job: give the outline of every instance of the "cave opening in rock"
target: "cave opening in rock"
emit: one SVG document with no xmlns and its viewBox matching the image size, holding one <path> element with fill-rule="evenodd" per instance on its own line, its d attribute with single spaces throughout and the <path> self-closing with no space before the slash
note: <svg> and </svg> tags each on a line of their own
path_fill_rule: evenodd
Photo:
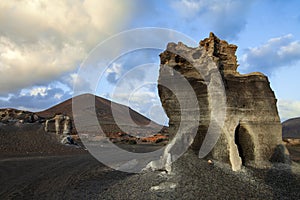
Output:
<svg viewBox="0 0 300 200">
<path fill-rule="evenodd" d="M 236 128 L 235 133 L 235 144 L 237 145 L 239 156 L 240 156 L 242 160 L 242 163 L 245 167 L 245 165 L 249 164 L 249 162 L 254 160 L 254 144 L 251 136 L 248 131 L 244 127 L 239 124 Z"/>
</svg>

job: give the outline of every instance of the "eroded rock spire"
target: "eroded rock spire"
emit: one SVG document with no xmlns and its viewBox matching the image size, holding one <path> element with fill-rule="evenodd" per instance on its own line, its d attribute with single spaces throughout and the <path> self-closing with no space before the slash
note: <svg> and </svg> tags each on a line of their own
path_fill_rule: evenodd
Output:
<svg viewBox="0 0 300 200">
<path fill-rule="evenodd" d="M 201 41 L 199 46 L 195 48 L 189 47 L 181 43 L 176 44 L 172 43 L 168 44 L 167 49 L 160 55 L 161 61 L 158 84 L 159 95 L 163 106 L 169 118 L 170 133 L 180 145 L 167 147 L 165 154 L 165 163 L 170 163 L 170 159 L 178 157 L 177 153 L 178 146 L 183 146 L 190 145 L 192 136 L 188 134 L 194 131 L 195 127 L 189 124 L 194 124 L 195 118 L 197 118 L 197 135 L 192 141 L 192 148 L 197 151 L 203 146 L 205 142 L 211 142 L 214 146 L 207 156 L 213 159 L 231 164 L 233 170 L 240 170 L 242 165 L 262 168 L 271 166 L 271 161 L 282 162 L 286 161 L 285 150 L 282 141 L 282 130 L 276 104 L 277 101 L 266 76 L 260 73 L 254 73 L 242 75 L 237 72 L 237 58 L 235 54 L 237 46 L 226 42 L 218 38 L 211 32 L 209 37 Z M 223 105 L 225 108 L 224 123 L 220 126 L 217 122 L 216 129 L 220 134 L 216 137 L 218 141 L 205 140 L 211 128 L 212 123 L 219 120 L 217 111 L 213 108 L 222 109 Z M 188 82 L 192 89 L 192 92 L 182 87 L 182 76 Z M 195 94 L 198 105 L 193 107 L 189 105 L 191 101 L 191 93 Z M 221 106 L 222 88 L 225 92 L 225 103 Z M 196 112 L 200 113 L 199 116 L 194 116 Z M 183 119 L 183 115 L 191 116 Z M 219 77 L 215 75 L 220 73 Z M 220 99 L 220 105 L 217 103 Z M 221 82 L 217 81 L 221 78 Z"/>
</svg>

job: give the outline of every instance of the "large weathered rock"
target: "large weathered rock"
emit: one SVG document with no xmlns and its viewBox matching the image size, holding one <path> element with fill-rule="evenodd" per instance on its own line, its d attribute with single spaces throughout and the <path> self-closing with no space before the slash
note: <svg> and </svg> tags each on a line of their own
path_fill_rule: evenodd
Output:
<svg viewBox="0 0 300 200">
<path fill-rule="evenodd" d="M 45 131 L 48 132 L 54 132 L 58 135 L 62 134 L 65 135 L 69 135 L 72 131 L 72 122 L 69 116 L 61 114 L 56 114 L 53 118 L 47 119 L 45 123 Z"/>
<path fill-rule="evenodd" d="M 6 109 L 0 109 L 0 122 L 5 123 L 16 122 L 27 123 L 31 123 L 36 122 L 40 120 L 40 117 L 34 113 L 32 112 L 20 110 L 8 108 Z"/>
<path fill-rule="evenodd" d="M 189 122 L 194 124 L 195 113 L 201 113 L 196 117 L 198 122 L 197 127 L 198 131 L 191 148 L 195 150 L 199 150 L 209 129 L 213 124 L 217 124 L 215 128 L 216 131 L 220 130 L 220 134 L 216 144 L 213 137 L 204 142 L 212 142 L 213 148 L 208 156 L 220 161 L 223 161 L 231 164 L 233 170 L 239 170 L 242 165 L 248 165 L 260 168 L 270 166 L 270 160 L 279 161 L 284 161 L 285 157 L 284 155 L 285 147 L 283 146 L 281 135 L 281 125 L 276 106 L 276 99 L 273 91 L 272 91 L 267 77 L 260 73 L 254 73 L 242 75 L 236 71 L 238 66 L 235 54 L 237 47 L 217 38 L 212 32 L 210 37 L 200 42 L 199 46 L 195 48 L 188 47 L 181 43 L 169 43 L 166 50 L 160 56 L 161 60 L 158 89 L 162 104 L 169 118 L 170 134 L 174 136 L 174 141 L 180 142 L 182 146 L 191 144 L 187 139 L 180 139 L 177 137 L 185 137 L 189 138 L 189 132 L 193 132 L 195 127 L 189 125 Z M 188 103 L 193 101 L 192 97 L 183 85 L 182 76 L 187 80 L 194 92 L 198 105 Z M 173 150 L 170 146 L 165 153 L 166 160 L 172 158 Z M 225 113 L 224 116 L 218 116 L 218 109 Z M 220 120 L 224 120 L 224 123 L 211 123 Z M 185 128 L 180 127 L 183 123 Z M 219 106 L 220 108 L 214 109 Z"/>
</svg>

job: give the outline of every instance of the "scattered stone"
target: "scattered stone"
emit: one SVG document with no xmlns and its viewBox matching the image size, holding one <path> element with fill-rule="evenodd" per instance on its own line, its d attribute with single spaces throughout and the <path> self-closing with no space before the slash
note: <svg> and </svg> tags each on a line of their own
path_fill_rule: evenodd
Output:
<svg viewBox="0 0 300 200">
<path fill-rule="evenodd" d="M 282 140 L 288 144 L 286 145 L 300 145 L 300 139 L 296 138 L 285 138 Z"/>
<path fill-rule="evenodd" d="M 207 162 L 209 163 L 207 164 L 213 165 L 215 163 L 213 161 L 209 159 Z"/>
<path fill-rule="evenodd" d="M 79 145 L 73 140 L 72 136 L 68 135 L 68 136 L 62 138 L 61 142 L 62 144 L 75 145 Z"/>
<path fill-rule="evenodd" d="M 156 186 L 152 186 L 150 189 L 150 190 L 155 191 L 167 191 L 174 190 L 177 186 L 177 184 L 172 182 L 164 182 L 160 183 L 160 184 Z"/>
<path fill-rule="evenodd" d="M 19 110 L 15 109 L 7 108 L 9 109 L 0 109 L 0 122 L 3 123 L 17 123 L 15 122 L 24 123 L 32 123 L 40 121 L 41 119 L 39 116 L 32 112 Z"/>
</svg>

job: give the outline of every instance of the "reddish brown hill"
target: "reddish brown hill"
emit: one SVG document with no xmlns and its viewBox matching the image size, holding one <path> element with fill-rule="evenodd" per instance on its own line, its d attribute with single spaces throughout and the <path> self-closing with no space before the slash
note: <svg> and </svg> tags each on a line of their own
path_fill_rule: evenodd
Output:
<svg viewBox="0 0 300 200">
<path fill-rule="evenodd" d="M 160 130 L 157 128 L 161 126 L 151 121 L 151 120 L 128 107 L 108 100 L 101 97 L 95 96 L 91 94 L 85 94 L 74 97 L 74 101 L 80 101 L 84 102 L 87 98 L 95 98 L 95 111 L 89 110 L 96 113 L 98 120 L 101 125 L 103 130 L 107 133 L 114 132 L 123 132 L 117 125 L 114 119 L 117 115 L 121 120 L 122 124 L 125 125 L 130 124 L 132 131 L 133 135 L 137 134 L 144 135 L 153 134 L 157 133 L 150 130 Z M 56 114 L 62 113 L 67 115 L 73 118 L 72 105 L 72 98 L 61 103 L 43 111 L 35 113 L 41 117 L 48 118 L 52 117 Z M 144 126 L 146 126 L 151 123 L 151 126 L 146 128 L 146 130 Z M 131 120 L 137 124 L 132 126 Z M 128 110 L 131 118 L 127 116 Z M 93 107 L 87 107 L 87 109 L 91 109 Z"/>
<path fill-rule="evenodd" d="M 298 117 L 299 118 L 295 118 L 289 119 L 287 120 L 282 123 L 282 130 L 283 138 L 295 138 L 300 139 L 300 118 Z"/>
</svg>

